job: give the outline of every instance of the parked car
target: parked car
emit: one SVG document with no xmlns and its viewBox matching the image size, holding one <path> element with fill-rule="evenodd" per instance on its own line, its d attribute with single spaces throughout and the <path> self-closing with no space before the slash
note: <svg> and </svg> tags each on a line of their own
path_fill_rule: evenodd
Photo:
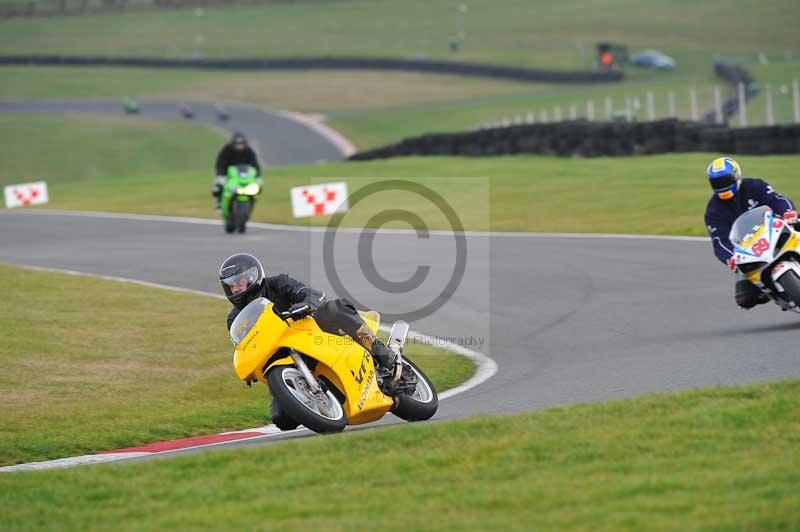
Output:
<svg viewBox="0 0 800 532">
<path fill-rule="evenodd" d="M 672 58 L 656 50 L 646 50 L 633 54 L 630 59 L 630 62 L 635 65 L 644 68 L 659 70 L 674 70 L 676 65 L 675 60 Z"/>
</svg>

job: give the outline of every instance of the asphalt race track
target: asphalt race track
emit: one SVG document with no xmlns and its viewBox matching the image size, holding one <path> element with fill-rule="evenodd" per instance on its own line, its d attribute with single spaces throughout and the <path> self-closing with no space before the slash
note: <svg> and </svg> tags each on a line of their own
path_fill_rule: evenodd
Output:
<svg viewBox="0 0 800 532">
<path fill-rule="evenodd" d="M 733 277 L 715 260 L 708 241 L 690 238 L 517 234 L 469 234 L 466 239 L 468 253 L 463 278 L 437 312 L 412 323 L 412 329 L 434 336 L 452 338 L 492 357 L 500 368 L 495 376 L 477 387 L 443 402 L 435 419 L 444 420 L 479 414 L 505 414 L 569 403 L 610 400 L 649 392 L 748 383 L 800 376 L 797 336 L 800 332 L 800 314 L 784 313 L 771 303 L 748 312 L 737 309 L 733 301 Z M 385 313 L 410 311 L 429 302 L 447 281 L 454 267 L 454 236 L 438 232 L 423 240 L 413 233 L 381 231 L 375 237 L 373 250 L 377 269 L 385 279 L 406 280 L 421 263 L 432 267 L 422 287 L 405 294 L 391 294 L 366 282 L 356 252 L 360 235 L 355 231 L 339 231 L 334 256 L 323 262 L 323 232 L 255 223 L 245 235 L 226 236 L 217 222 L 19 210 L 0 213 L 0 262 L 56 268 L 135 279 L 218 294 L 217 267 L 224 258 L 237 250 L 258 254 L 271 272 L 287 272 L 331 293 L 330 268 L 333 263 L 347 292 L 360 302 Z M 260 137 L 261 149 L 271 154 L 273 136 Z M 220 315 L 220 334 L 225 334 L 224 315 Z M 230 446 L 264 443 L 255 439 Z M 321 150 L 310 158 L 321 159 L 328 153 Z"/>
<path fill-rule="evenodd" d="M 214 105 L 202 103 L 188 103 L 195 116 L 191 120 L 182 118 L 179 111 L 180 102 L 150 101 L 140 101 L 140 113 L 131 117 L 141 116 L 152 118 L 195 122 L 232 131 L 241 131 L 246 134 L 264 164 L 273 166 L 311 163 L 341 160 L 346 153 L 329 138 L 314 129 L 292 119 L 288 113 L 243 105 L 225 105 L 231 119 L 224 121 L 219 120 Z M 56 114 L 125 115 L 122 105 L 119 101 L 60 101 L 38 102 L 0 102 L 0 114 Z M 208 154 L 210 175 L 213 171 L 214 154 Z"/>
<path fill-rule="evenodd" d="M 510 413 L 567 403 L 607 400 L 654 391 L 749 383 L 800 375 L 800 356 L 797 351 L 800 316 L 781 312 L 771 304 L 748 312 L 736 309 L 732 300 L 732 277 L 714 260 L 707 242 L 688 240 L 574 237 L 473 235 L 467 239 L 471 254 L 462 283 L 447 303 L 435 314 L 411 325 L 414 329 L 433 335 L 459 338 L 484 337 L 483 351 L 498 363 L 499 372 L 483 385 L 443 402 L 436 419 L 450 419 L 472 415 Z M 130 220 L 42 212 L 8 211 L 0 215 L 0 261 L 117 276 L 206 291 L 217 291 L 216 269 L 221 260 L 236 250 L 260 254 L 273 272 L 286 271 L 330 291 L 320 265 L 322 233 L 254 228 L 245 236 L 230 238 L 218 226 L 170 221 Z M 376 238 L 376 255 L 383 257 L 379 269 L 387 278 L 404 279 L 416 268 L 423 253 L 435 264 L 452 262 L 448 235 L 435 235 L 427 242 L 413 235 L 382 232 Z M 373 289 L 360 279 L 358 261 L 345 253 L 337 257 L 337 269 L 349 291 L 378 310 L 396 307 L 398 296 Z M 356 233 L 338 234 L 343 249 L 356 243 Z M 424 304 L 425 291 L 402 298 L 418 298 Z M 220 334 L 226 333 L 220 315 Z"/>
</svg>

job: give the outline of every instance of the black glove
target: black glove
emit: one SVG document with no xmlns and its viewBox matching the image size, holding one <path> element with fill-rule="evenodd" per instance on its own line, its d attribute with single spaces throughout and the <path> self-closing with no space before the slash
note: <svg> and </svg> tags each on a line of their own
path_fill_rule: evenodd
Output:
<svg viewBox="0 0 800 532">
<path fill-rule="evenodd" d="M 304 318 L 312 314 L 315 312 L 317 307 L 307 302 L 300 302 L 292 305 L 287 311 L 283 311 L 278 314 L 284 320 L 290 319 L 297 320 Z"/>
</svg>

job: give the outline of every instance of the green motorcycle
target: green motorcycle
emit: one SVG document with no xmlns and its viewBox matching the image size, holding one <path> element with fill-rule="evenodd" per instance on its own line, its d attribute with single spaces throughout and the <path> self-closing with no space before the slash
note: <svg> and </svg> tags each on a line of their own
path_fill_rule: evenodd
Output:
<svg viewBox="0 0 800 532">
<path fill-rule="evenodd" d="M 243 234 L 246 230 L 246 225 L 251 215 L 256 196 L 261 192 L 263 182 L 258 176 L 255 168 L 248 165 L 228 166 L 227 180 L 223 188 L 221 198 L 221 205 L 224 224 L 226 233 L 233 233 L 237 231 Z"/>
</svg>

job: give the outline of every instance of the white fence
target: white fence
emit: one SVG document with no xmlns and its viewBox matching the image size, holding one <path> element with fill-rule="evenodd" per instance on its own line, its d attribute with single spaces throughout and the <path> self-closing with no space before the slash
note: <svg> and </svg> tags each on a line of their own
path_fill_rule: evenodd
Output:
<svg viewBox="0 0 800 532">
<path fill-rule="evenodd" d="M 723 89 L 719 85 L 702 89 L 691 87 L 682 91 L 671 90 L 659 91 L 648 89 L 642 94 L 609 95 L 605 97 L 529 110 L 523 113 L 476 125 L 476 129 L 487 129 L 522 124 L 557 122 L 564 119 L 609 120 L 623 121 L 644 120 L 650 121 L 663 118 L 681 118 L 697 121 L 706 119 L 721 124 L 728 114 L 730 126 L 746 127 L 752 125 L 800 124 L 800 84 L 796 78 L 792 83 L 776 85 L 767 84 L 758 88 L 746 86 L 740 83 L 731 96 L 723 97 Z M 602 116 L 595 112 L 596 102 L 602 111 Z M 757 94 L 764 98 L 754 98 Z"/>
</svg>

